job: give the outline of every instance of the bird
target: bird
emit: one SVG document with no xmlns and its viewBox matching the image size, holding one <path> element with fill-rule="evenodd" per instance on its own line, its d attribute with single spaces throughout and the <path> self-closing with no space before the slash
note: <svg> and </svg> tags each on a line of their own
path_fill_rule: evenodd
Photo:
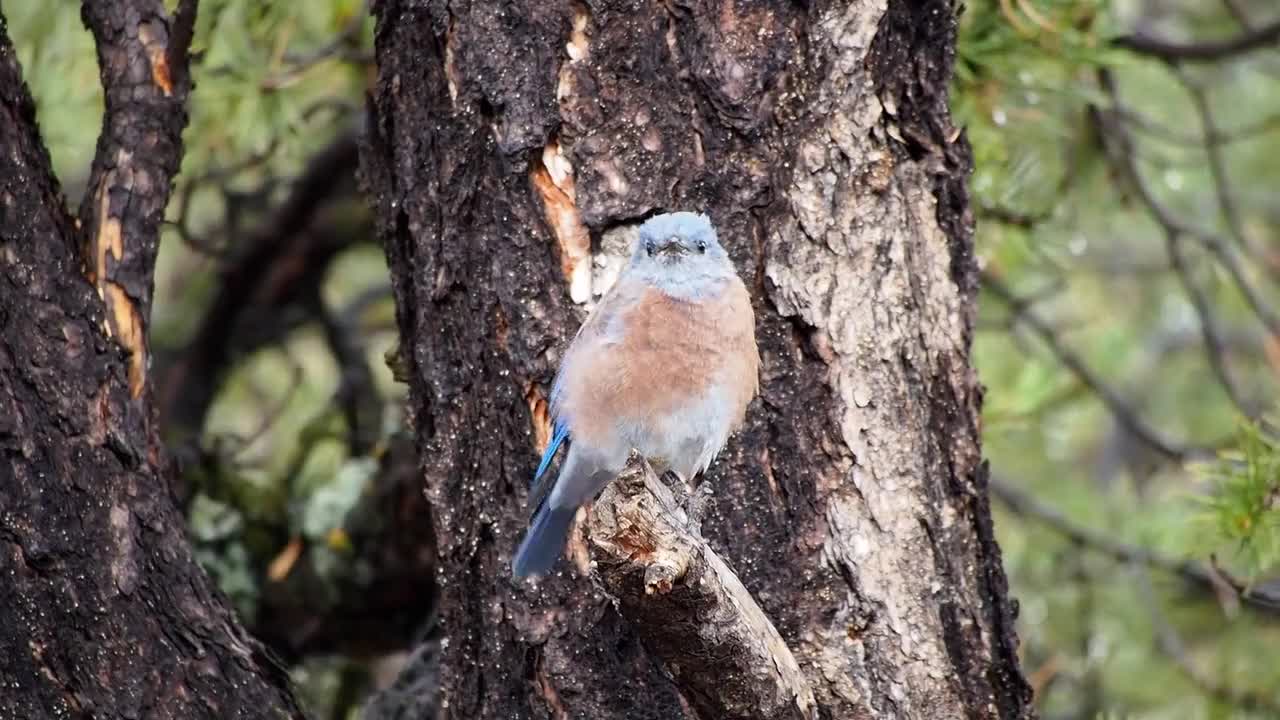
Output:
<svg viewBox="0 0 1280 720">
<path fill-rule="evenodd" d="M 583 323 L 564 354 L 550 393 L 551 436 L 531 482 L 529 528 L 512 561 L 514 578 L 547 575 L 555 566 L 578 508 L 591 500 L 622 470 L 633 448 L 646 458 L 657 473 L 672 471 L 687 483 L 707 468 L 743 421 L 749 404 L 758 391 L 759 357 L 751 298 L 706 214 L 684 211 L 655 215 L 642 224 L 630 258 L 613 285 Z M 568 448 L 557 475 L 548 472 L 554 457 L 567 440 Z"/>
</svg>

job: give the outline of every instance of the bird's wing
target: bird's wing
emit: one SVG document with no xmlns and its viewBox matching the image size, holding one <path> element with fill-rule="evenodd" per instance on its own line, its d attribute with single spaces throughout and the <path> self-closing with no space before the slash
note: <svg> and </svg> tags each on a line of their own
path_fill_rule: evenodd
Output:
<svg viewBox="0 0 1280 720">
<path fill-rule="evenodd" d="M 554 434 L 547 446 L 531 484 L 528 504 L 530 517 L 535 516 L 553 485 L 552 476 L 545 473 L 559 448 L 568 435 L 568 424 L 563 421 L 556 421 Z"/>
<path fill-rule="evenodd" d="M 551 410 L 553 417 L 560 417 L 568 378 L 574 375 L 575 369 L 597 354 L 622 341 L 622 321 L 627 311 L 638 301 L 644 290 L 621 277 L 591 313 L 575 335 L 566 352 L 554 382 L 551 394 Z"/>
<path fill-rule="evenodd" d="M 550 400 L 550 409 L 553 422 L 553 435 L 544 452 L 531 485 L 529 501 L 530 516 L 536 513 L 555 483 L 554 476 L 548 475 L 547 471 L 556 453 L 566 439 L 572 439 L 571 427 L 572 421 L 565 411 L 565 394 L 570 385 L 567 380 L 597 353 L 604 352 L 622 339 L 620 321 L 633 299 L 637 297 L 637 290 L 621 279 L 601 301 L 579 329 L 566 352 L 553 385 Z"/>
<path fill-rule="evenodd" d="M 546 471 L 559 448 L 568 435 L 568 424 L 562 421 L 557 421 L 554 425 L 554 433 L 547 445 L 534 476 L 533 481 L 535 483 L 541 478 Z"/>
</svg>

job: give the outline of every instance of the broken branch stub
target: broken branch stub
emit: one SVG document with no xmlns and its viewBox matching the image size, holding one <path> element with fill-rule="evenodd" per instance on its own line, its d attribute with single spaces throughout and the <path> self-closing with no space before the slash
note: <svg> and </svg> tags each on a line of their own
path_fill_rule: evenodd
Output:
<svg viewBox="0 0 1280 720">
<path fill-rule="evenodd" d="M 699 518 L 689 518 L 687 492 L 680 497 L 660 481 L 646 461 L 634 451 L 621 475 L 606 488 L 594 504 L 588 518 L 587 539 L 596 577 L 653 655 L 660 658 L 682 692 L 701 717 L 729 720 L 797 720 L 817 717 L 814 696 L 789 648 L 746 588 L 701 536 Z"/>
</svg>

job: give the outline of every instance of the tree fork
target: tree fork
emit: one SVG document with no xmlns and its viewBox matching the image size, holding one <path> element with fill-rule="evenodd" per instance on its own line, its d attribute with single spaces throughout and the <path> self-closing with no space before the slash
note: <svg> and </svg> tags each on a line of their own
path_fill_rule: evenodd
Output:
<svg viewBox="0 0 1280 720">
<path fill-rule="evenodd" d="M 160 0 L 86 1 L 83 17 L 96 39 L 108 103 L 79 229 L 66 207 L 36 125 L 35 110 L 0 14 L 0 224 L 0 578 L 0 717 L 302 718 L 290 693 L 286 674 L 239 625 L 224 599 L 194 560 L 164 476 L 165 459 L 154 430 L 145 336 L 160 224 L 182 150 L 181 132 L 185 122 L 187 43 L 196 4 L 185 0 L 171 19 Z"/>
</svg>

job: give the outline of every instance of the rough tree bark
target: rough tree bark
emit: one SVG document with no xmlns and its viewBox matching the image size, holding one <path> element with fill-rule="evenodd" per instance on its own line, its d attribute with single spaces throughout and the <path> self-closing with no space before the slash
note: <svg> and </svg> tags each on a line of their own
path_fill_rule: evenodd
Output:
<svg viewBox="0 0 1280 720">
<path fill-rule="evenodd" d="M 219 592 L 194 561 L 165 479 L 166 463 L 155 431 L 146 332 L 161 219 L 181 157 L 188 91 L 187 51 L 196 3 L 184 0 L 171 18 L 160 0 L 86 0 L 82 17 L 96 39 L 107 111 L 79 221 L 68 212 L 37 128 L 34 107 L 0 14 L 0 579 L 0 717 L 300 718 L 286 675 L 241 628 Z"/>
<path fill-rule="evenodd" d="M 614 272 L 637 221 L 658 210 L 708 211 L 753 293 L 762 355 L 761 392 L 745 427 L 707 477 L 715 491 L 701 531 L 773 624 L 804 677 L 793 705 L 767 717 L 878 718 L 1029 718 L 1031 694 L 1018 669 L 1014 614 L 991 525 L 979 437 L 980 390 L 969 363 L 977 275 L 965 181 L 972 161 L 964 136 L 949 120 L 946 97 L 954 56 L 956 10 L 949 0 L 790 1 L 786 0 L 381 0 L 375 4 L 378 82 L 361 170 L 373 198 L 392 271 L 423 476 L 435 514 L 445 641 L 441 656 L 442 714 L 452 718 L 658 718 L 755 716 L 728 697 L 703 697 L 721 666 L 716 646 L 682 654 L 634 623 L 663 621 L 624 599 L 616 607 L 589 575 L 588 557 L 600 559 L 601 538 L 574 535 L 563 573 L 538 583 L 513 583 L 508 562 L 525 524 L 526 487 L 547 432 L 546 392 L 560 352 Z"/>
</svg>

